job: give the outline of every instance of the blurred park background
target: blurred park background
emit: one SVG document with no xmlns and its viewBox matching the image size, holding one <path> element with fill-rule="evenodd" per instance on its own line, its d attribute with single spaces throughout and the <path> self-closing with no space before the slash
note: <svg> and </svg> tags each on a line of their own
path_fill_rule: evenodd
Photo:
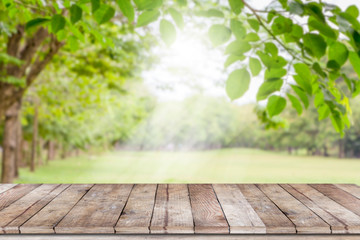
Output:
<svg viewBox="0 0 360 240">
<path fill-rule="evenodd" d="M 263 78 L 252 79 L 250 89 L 242 99 L 232 102 L 226 97 L 224 84 L 229 70 L 236 68 L 236 63 L 228 69 L 223 66 L 224 58 L 220 49 L 214 49 L 203 32 L 206 22 L 186 21 L 186 26 L 171 48 L 156 39 L 157 28 L 148 27 L 136 33 L 127 25 L 104 25 L 99 33 L 94 33 L 94 37 L 105 36 L 113 41 L 114 46 L 110 48 L 101 44 L 93 44 L 91 38 L 85 42 L 73 43 L 69 42 L 47 67 L 27 91 L 23 99 L 18 134 L 21 138 L 21 146 L 16 163 L 16 182 L 23 183 L 167 183 L 244 182 L 267 183 L 272 182 L 301 183 L 360 183 L 360 97 L 352 99 L 352 124 L 343 137 L 335 131 L 329 119 L 319 121 L 319 114 L 310 102 L 308 109 L 303 111 L 300 118 L 289 103 L 282 115 L 274 117 L 271 123 L 261 121 L 265 103 L 256 103 L 255 94 Z M 0 121 L 0 146 L 2 143 L 4 123 Z M 349 67 L 348 76 L 354 76 Z M 15 79 L 13 84 L 22 84 Z M 338 4 L 349 4 L 348 0 Z"/>
</svg>

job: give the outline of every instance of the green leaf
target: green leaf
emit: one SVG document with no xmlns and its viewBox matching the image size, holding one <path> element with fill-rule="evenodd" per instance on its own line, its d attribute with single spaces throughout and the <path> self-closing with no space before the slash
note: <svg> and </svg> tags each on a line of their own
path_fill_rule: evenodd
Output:
<svg viewBox="0 0 360 240">
<path fill-rule="evenodd" d="M 176 38 L 176 30 L 173 24 L 170 22 L 164 19 L 163 18 L 160 22 L 160 33 L 161 37 L 165 43 L 169 46 L 174 42 L 175 42 Z"/>
<path fill-rule="evenodd" d="M 72 36 L 71 36 L 67 39 L 66 43 L 67 41 L 67 44 L 70 48 L 71 52 L 73 52 L 77 50 L 78 50 L 79 46 L 78 42 L 76 37 Z"/>
<path fill-rule="evenodd" d="M 303 103 L 306 109 L 309 105 L 309 102 L 308 97 L 304 91 L 299 87 L 294 85 L 291 85 L 291 86 L 294 91 L 299 97 Z"/>
<path fill-rule="evenodd" d="M 328 56 L 330 60 L 334 60 L 341 66 L 347 61 L 349 54 L 349 52 L 346 46 L 342 43 L 338 42 L 333 42 L 329 47 Z"/>
<path fill-rule="evenodd" d="M 230 39 L 231 35 L 231 30 L 223 25 L 219 24 L 215 24 L 211 26 L 208 32 L 209 37 L 213 45 L 213 46 L 217 46 L 221 45 L 225 43 Z"/>
<path fill-rule="evenodd" d="M 308 33 L 304 35 L 303 39 L 304 45 L 309 53 L 311 55 L 317 58 L 321 58 L 325 54 L 327 45 L 323 37 L 317 34 Z"/>
<path fill-rule="evenodd" d="M 340 133 L 344 128 L 344 122 L 342 120 L 340 113 L 336 111 L 335 112 L 334 110 L 330 116 L 331 121 L 333 126 L 334 126 L 335 130 Z"/>
<path fill-rule="evenodd" d="M 283 111 L 286 106 L 286 102 L 285 98 L 275 95 L 271 95 L 269 99 L 267 105 L 267 111 L 270 117 L 272 117 L 279 114 Z"/>
<path fill-rule="evenodd" d="M 226 68 L 237 61 L 241 61 L 245 59 L 245 56 L 242 56 L 230 55 L 227 59 L 224 64 L 225 69 Z"/>
<path fill-rule="evenodd" d="M 357 18 L 359 15 L 359 11 L 357 7 L 355 6 L 357 5 L 352 5 L 348 7 L 345 12 L 352 16 L 352 17 Z"/>
<path fill-rule="evenodd" d="M 318 113 L 319 117 L 319 118 L 317 119 L 322 120 L 329 116 L 330 112 L 330 109 L 327 104 L 323 104 L 317 108 Z"/>
<path fill-rule="evenodd" d="M 251 28 L 255 30 L 257 33 L 259 30 L 259 25 L 260 27 L 258 20 L 256 19 L 249 19 L 247 20 Z"/>
<path fill-rule="evenodd" d="M 102 24 L 108 22 L 115 14 L 115 9 L 108 5 L 103 4 L 97 9 L 93 15 L 98 24 Z"/>
<path fill-rule="evenodd" d="M 265 52 L 269 53 L 274 57 L 276 57 L 278 54 L 278 49 L 275 44 L 271 42 L 267 42 L 266 44 L 265 42 Z"/>
<path fill-rule="evenodd" d="M 321 90 L 317 92 L 314 99 L 314 105 L 315 107 L 319 107 L 320 105 L 324 103 L 324 95 L 322 91 Z"/>
<path fill-rule="evenodd" d="M 134 9 L 130 0 L 117 0 L 117 3 L 120 9 L 123 14 L 123 15 L 127 17 L 129 22 L 133 22 L 134 20 L 135 13 Z"/>
<path fill-rule="evenodd" d="M 74 4 L 70 7 L 70 19 L 72 24 L 74 24 L 79 21 L 82 17 L 82 10 L 78 5 Z"/>
<path fill-rule="evenodd" d="M 162 0 L 134 0 L 136 6 L 139 11 L 146 10 L 151 10 L 156 9 L 162 6 L 163 2 Z"/>
<path fill-rule="evenodd" d="M 224 13 L 222 11 L 215 9 L 210 9 L 206 11 L 206 17 L 217 17 L 222 18 L 224 17 Z"/>
<path fill-rule="evenodd" d="M 176 24 L 180 29 L 183 29 L 184 27 L 184 22 L 182 14 L 173 8 L 171 8 L 170 7 L 169 12 Z"/>
<path fill-rule="evenodd" d="M 262 68 L 261 64 L 259 60 L 255 58 L 250 58 L 249 61 L 249 66 L 251 73 L 253 77 L 258 75 L 260 72 Z"/>
<path fill-rule="evenodd" d="M 298 115 L 301 115 L 302 113 L 302 106 L 299 100 L 294 96 L 288 93 L 287 95 L 291 103 L 293 108 L 297 111 Z"/>
<path fill-rule="evenodd" d="M 358 76 L 360 79 L 360 59 L 357 53 L 356 53 L 352 51 L 349 54 L 349 58 L 350 62 Z"/>
<path fill-rule="evenodd" d="M 25 26 L 26 31 L 27 30 L 34 27 L 41 25 L 50 21 L 50 19 L 46 18 L 36 18 L 34 19 L 33 19 L 27 22 Z"/>
<path fill-rule="evenodd" d="M 302 63 L 296 63 L 298 64 L 294 64 L 294 68 L 297 75 L 293 76 L 298 85 L 304 89 L 307 93 L 312 94 L 312 76 L 311 72 L 309 68 L 306 64 Z"/>
<path fill-rule="evenodd" d="M 264 65 L 268 68 L 281 68 L 287 65 L 288 62 L 282 57 L 280 56 L 273 57 L 260 51 L 256 51 L 258 52 L 256 53 L 260 58 Z"/>
<path fill-rule="evenodd" d="M 245 53 L 249 51 L 251 49 L 251 45 L 247 42 L 238 40 L 235 40 L 228 45 L 225 50 L 225 54 L 231 54 L 239 56 L 241 56 Z"/>
<path fill-rule="evenodd" d="M 91 0 L 92 13 L 94 13 L 100 6 L 100 0 Z"/>
<path fill-rule="evenodd" d="M 314 18 L 309 18 L 308 25 L 309 27 L 319 31 L 319 32 L 325 36 L 329 37 L 330 38 L 335 39 L 337 38 L 337 34 L 335 32 L 331 27 L 324 23 L 319 21 Z"/>
<path fill-rule="evenodd" d="M 271 69 L 266 69 L 264 79 L 267 80 L 276 80 L 281 78 L 286 75 L 287 72 L 288 71 L 282 68 L 269 68 Z"/>
<path fill-rule="evenodd" d="M 258 36 L 259 35 L 253 32 L 251 32 L 247 34 L 243 40 L 246 41 L 251 42 L 255 42 L 260 40 L 260 37 Z"/>
<path fill-rule="evenodd" d="M 276 18 L 271 26 L 271 28 L 272 30 L 275 35 L 278 35 L 291 32 L 292 31 L 292 27 L 293 23 L 291 19 L 284 17 L 280 15 Z"/>
<path fill-rule="evenodd" d="M 56 33 L 61 30 L 65 27 L 66 20 L 65 19 L 62 15 L 58 14 L 57 14 L 53 16 L 51 20 L 51 25 L 53 33 Z"/>
<path fill-rule="evenodd" d="M 145 11 L 139 15 L 136 27 L 140 27 L 148 24 L 152 22 L 157 20 L 160 15 L 160 12 L 157 10 L 148 10 L 146 11 Z"/>
<path fill-rule="evenodd" d="M 240 13 L 241 13 L 242 10 L 244 6 L 244 3 L 240 0 L 229 0 L 229 4 L 232 11 L 237 15 Z"/>
<path fill-rule="evenodd" d="M 233 19 L 231 19 L 230 22 L 230 28 L 233 33 L 237 39 L 242 39 L 246 34 L 246 29 L 240 21 Z"/>
<path fill-rule="evenodd" d="M 249 88 L 250 80 L 250 75 L 247 70 L 244 67 L 243 69 L 239 69 L 235 70 L 231 73 L 230 74 L 226 82 L 226 90 L 227 94 L 231 100 L 234 100 L 243 96 L 248 89 Z"/>
<path fill-rule="evenodd" d="M 266 99 L 269 95 L 275 92 L 280 90 L 283 84 L 283 80 L 281 79 L 277 79 L 273 80 L 267 80 L 263 82 L 258 91 L 256 96 L 257 100 L 258 101 Z"/>
<path fill-rule="evenodd" d="M 299 3 L 301 2 L 295 1 L 291 1 L 289 4 L 289 12 L 294 14 L 301 15 L 304 13 L 304 8 L 303 4 Z"/>
</svg>

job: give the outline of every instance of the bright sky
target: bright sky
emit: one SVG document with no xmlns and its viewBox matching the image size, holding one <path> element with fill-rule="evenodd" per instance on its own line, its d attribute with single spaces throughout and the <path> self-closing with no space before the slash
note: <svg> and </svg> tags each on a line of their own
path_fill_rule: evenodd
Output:
<svg viewBox="0 0 360 240">
<path fill-rule="evenodd" d="M 177 40 L 170 48 L 162 44 L 154 50 L 156 55 L 160 57 L 160 62 L 148 71 L 143 74 L 144 79 L 146 84 L 152 93 L 156 95 L 160 101 L 180 100 L 197 93 L 213 96 L 226 96 L 224 85 L 229 72 L 236 67 L 236 65 L 231 67 L 226 71 L 223 66 L 226 58 L 220 48 L 212 48 L 205 39 L 207 30 L 198 30 L 188 23 L 182 32 L 178 31 Z M 262 81 L 262 76 L 251 80 L 250 88 L 243 97 L 235 101 L 238 104 L 243 104 L 255 101 L 256 92 Z M 328 0 L 325 2 L 336 4 L 344 9 L 350 5 L 355 4 L 360 7 L 360 0 Z M 249 0 L 250 5 L 257 9 L 262 9 L 272 0 Z"/>
</svg>

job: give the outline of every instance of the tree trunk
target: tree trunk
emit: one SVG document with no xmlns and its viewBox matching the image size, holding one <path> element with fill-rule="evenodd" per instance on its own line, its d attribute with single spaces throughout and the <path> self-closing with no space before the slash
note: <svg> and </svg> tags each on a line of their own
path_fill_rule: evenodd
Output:
<svg viewBox="0 0 360 240">
<path fill-rule="evenodd" d="M 18 116 L 17 123 L 16 141 L 16 148 L 15 165 L 15 178 L 19 177 L 19 167 L 21 166 L 22 158 L 22 150 L 23 152 L 22 145 L 23 139 L 22 132 L 22 128 L 20 116 Z"/>
<path fill-rule="evenodd" d="M 55 156 L 55 143 L 53 141 L 49 140 L 48 143 L 47 161 L 49 161 L 54 160 Z"/>
<path fill-rule="evenodd" d="M 40 137 L 38 140 L 37 155 L 38 162 L 37 160 L 37 162 L 39 166 L 43 165 L 43 139 Z"/>
<path fill-rule="evenodd" d="M 38 136 L 38 109 L 36 105 L 35 108 L 33 123 L 33 129 L 32 142 L 31 155 L 30 166 L 30 170 L 32 173 L 35 169 L 36 151 Z"/>
<path fill-rule="evenodd" d="M 20 101 L 17 101 L 11 105 L 11 107 L 6 110 L 5 115 L 4 134 L 3 143 L 2 166 L 2 172 L 1 183 L 12 183 L 15 175 L 16 148 L 17 144 L 17 139 L 16 135 L 18 128 L 18 118 L 20 110 Z"/>
</svg>

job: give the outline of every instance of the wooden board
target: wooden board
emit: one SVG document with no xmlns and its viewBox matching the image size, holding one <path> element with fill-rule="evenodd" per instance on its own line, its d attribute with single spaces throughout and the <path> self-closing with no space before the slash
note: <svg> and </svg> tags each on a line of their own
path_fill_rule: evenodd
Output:
<svg viewBox="0 0 360 240">
<path fill-rule="evenodd" d="M 335 184 L 335 186 L 351 194 L 359 199 L 360 199 L 360 187 L 354 184 Z"/>
<path fill-rule="evenodd" d="M 21 226 L 20 227 L 20 233 L 55 233 L 54 230 L 55 225 L 68 214 L 68 213 L 89 190 L 93 185 L 88 184 L 86 185 L 72 185 L 60 194 L 52 201 Z"/>
<path fill-rule="evenodd" d="M 181 233 L 194 234 L 194 226 L 190 202 L 188 189 L 187 185 L 181 184 L 159 184 L 158 187 L 152 220 L 151 223 L 150 230 L 152 234 L 167 233 L 172 233 L 174 234 Z"/>
<path fill-rule="evenodd" d="M 21 213 L 21 214 L 12 221 L 5 226 L 3 228 L 4 232 L 13 234 L 16 233 L 20 233 L 20 226 L 22 225 L 34 215 L 49 203 L 62 192 L 70 186 L 71 185 L 65 184 L 61 184 L 51 191 L 44 197 L 39 200 L 32 205 L 27 207 L 25 211 Z"/>
<path fill-rule="evenodd" d="M 189 187 L 192 211 L 195 225 L 195 233 L 204 233 L 229 234 L 229 227 L 226 220 L 220 205 L 218 201 L 214 192 L 211 184 L 190 184 Z"/>
<path fill-rule="evenodd" d="M 225 214 L 226 220 L 228 221 L 230 228 L 230 233 L 266 233 L 266 229 L 265 225 L 255 211 L 248 202 L 241 192 L 237 185 L 233 184 L 214 184 L 213 186 L 216 194 L 223 210 Z"/>
<path fill-rule="evenodd" d="M 344 191 L 337 187 L 331 184 L 312 184 L 311 186 L 313 187 L 325 195 L 338 203 L 351 211 L 356 214 L 360 216 L 360 199 L 359 199 L 355 197 L 351 194 L 345 191 Z"/>
<path fill-rule="evenodd" d="M 17 185 L 15 184 L 1 184 L 0 187 L 0 193 L 2 193 L 15 186 Z"/>
<path fill-rule="evenodd" d="M 120 218 L 115 227 L 116 233 L 142 234 L 149 234 L 149 228 L 153 211 L 156 191 L 158 186 L 155 184 L 139 184 L 135 185 L 130 195 L 124 210 L 120 217 Z"/>
<path fill-rule="evenodd" d="M 331 233 L 330 226 L 325 222 L 318 216 L 303 204 L 287 192 L 277 184 L 260 184 L 257 185 L 262 192 L 272 201 L 273 201 L 280 210 L 294 223 L 297 231 L 297 233 L 315 233 L 324 234 Z"/>
<path fill-rule="evenodd" d="M 55 227 L 55 232 L 58 233 L 115 233 L 114 227 L 116 224 L 122 212 L 133 186 L 132 184 L 96 184 L 86 194 Z"/>
<path fill-rule="evenodd" d="M 24 185 L 26 184 L 19 184 L 5 191 L 0 194 L 0 210 L 1 210 L 7 207 L 11 204 L 19 199 L 36 188 L 40 186 L 40 184 Z"/>
<path fill-rule="evenodd" d="M 266 233 L 270 233 L 272 234 L 276 233 L 289 234 L 293 234 L 297 232 L 294 225 L 278 208 L 270 199 L 253 184 L 240 184 L 238 186 L 245 197 L 265 225 L 266 227 Z"/>
</svg>

